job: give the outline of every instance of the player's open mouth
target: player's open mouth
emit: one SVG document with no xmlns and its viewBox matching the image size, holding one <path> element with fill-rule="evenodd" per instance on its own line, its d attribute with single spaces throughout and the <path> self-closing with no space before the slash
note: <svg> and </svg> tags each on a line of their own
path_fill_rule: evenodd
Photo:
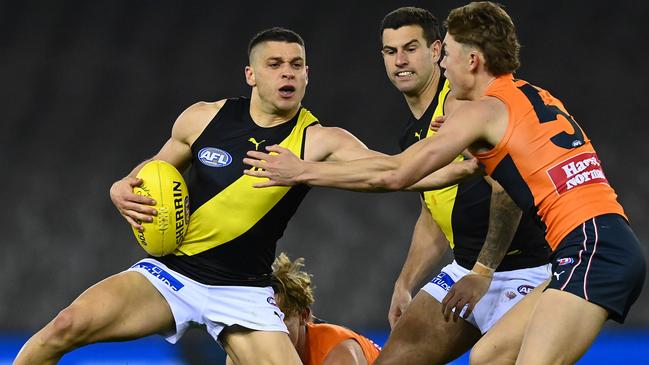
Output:
<svg viewBox="0 0 649 365">
<path fill-rule="evenodd" d="M 399 72 L 398 72 L 394 75 L 398 78 L 410 78 L 414 76 L 416 74 L 412 71 L 401 71 Z"/>
<path fill-rule="evenodd" d="M 289 98 L 293 96 L 295 92 L 295 87 L 290 85 L 284 85 L 286 86 L 282 86 L 279 90 L 280 95 L 285 98 Z"/>
</svg>

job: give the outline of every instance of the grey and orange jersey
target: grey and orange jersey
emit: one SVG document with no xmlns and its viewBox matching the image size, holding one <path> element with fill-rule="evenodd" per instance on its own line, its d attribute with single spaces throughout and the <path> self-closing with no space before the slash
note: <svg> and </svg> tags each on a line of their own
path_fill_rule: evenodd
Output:
<svg viewBox="0 0 649 365">
<path fill-rule="evenodd" d="M 455 260 L 463 267 L 471 269 L 476 261 L 486 237 L 489 224 L 491 193 L 491 185 L 482 177 L 474 177 L 452 186 L 442 189 L 423 192 L 423 199 L 433 218 L 442 230 L 454 252 Z M 549 248 L 544 239 L 544 231 L 537 226 L 529 215 L 523 215 L 510 247 L 497 270 L 504 271 L 539 266 L 548 262 Z M 448 81 L 442 77 L 439 82 L 437 94 L 422 117 L 418 119 L 411 115 L 403 131 L 399 143 L 402 150 L 424 138 L 432 136 L 435 132 L 429 129 L 430 122 L 438 116 L 444 115 L 444 105 L 450 89 Z M 460 155 L 454 160 L 459 161 L 466 157 Z"/>
</svg>

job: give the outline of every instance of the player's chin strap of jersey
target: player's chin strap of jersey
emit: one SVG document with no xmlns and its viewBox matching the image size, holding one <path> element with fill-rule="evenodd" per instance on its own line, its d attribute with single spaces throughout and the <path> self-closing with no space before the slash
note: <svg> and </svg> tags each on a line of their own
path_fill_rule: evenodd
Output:
<svg viewBox="0 0 649 365">
<path fill-rule="evenodd" d="M 476 262 L 472 269 L 470 273 L 474 274 L 488 278 L 492 278 L 495 271 L 495 269 L 489 267 L 477 261 Z"/>
</svg>

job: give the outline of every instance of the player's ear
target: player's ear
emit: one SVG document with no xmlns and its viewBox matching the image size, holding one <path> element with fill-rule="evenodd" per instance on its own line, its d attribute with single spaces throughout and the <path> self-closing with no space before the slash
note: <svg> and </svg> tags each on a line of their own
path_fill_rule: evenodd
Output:
<svg viewBox="0 0 649 365">
<path fill-rule="evenodd" d="M 485 63 L 482 57 L 482 55 L 477 49 L 473 48 L 469 52 L 468 62 L 469 70 L 473 71 L 477 69 L 481 63 Z"/>
<path fill-rule="evenodd" d="M 305 66 L 306 76 L 306 83 L 308 84 L 309 68 L 308 66 Z"/>
<path fill-rule="evenodd" d="M 306 308 L 301 311 L 300 316 L 301 322 L 307 323 L 305 322 L 310 322 L 312 314 L 311 310 L 310 308 Z"/>
<path fill-rule="evenodd" d="M 248 65 L 249 66 L 246 66 L 244 71 L 247 84 L 252 87 L 256 86 L 255 75 L 252 66 Z"/>
<path fill-rule="evenodd" d="M 436 63 L 440 61 L 441 55 L 442 44 L 440 40 L 437 40 L 432 43 L 430 47 L 432 51 L 433 61 Z"/>
</svg>

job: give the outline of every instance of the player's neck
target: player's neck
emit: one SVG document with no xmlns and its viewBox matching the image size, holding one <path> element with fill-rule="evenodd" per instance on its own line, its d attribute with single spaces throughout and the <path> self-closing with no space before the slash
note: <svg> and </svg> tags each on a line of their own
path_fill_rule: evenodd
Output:
<svg viewBox="0 0 649 365">
<path fill-rule="evenodd" d="M 254 123 L 263 128 L 269 128 L 286 122 L 292 119 L 296 115 L 300 108 L 300 103 L 294 108 L 286 111 L 278 110 L 275 106 L 268 102 L 265 102 L 254 94 L 252 94 L 249 113 Z"/>
<path fill-rule="evenodd" d="M 308 330 L 306 325 L 300 325 L 299 330 L 298 337 L 296 347 L 298 354 L 303 363 L 306 363 L 309 359 L 308 360 L 309 355 L 308 346 Z"/>
<path fill-rule="evenodd" d="M 469 97 L 470 100 L 475 100 L 480 98 L 484 96 L 491 85 L 496 79 L 496 77 L 486 72 L 483 72 L 476 75 L 475 86 L 471 91 Z"/>
<path fill-rule="evenodd" d="M 416 119 L 420 119 L 426 111 L 436 96 L 439 85 L 441 73 L 439 66 L 435 65 L 430 79 L 420 91 L 411 95 L 404 93 L 404 96 L 411 112 Z"/>
</svg>

